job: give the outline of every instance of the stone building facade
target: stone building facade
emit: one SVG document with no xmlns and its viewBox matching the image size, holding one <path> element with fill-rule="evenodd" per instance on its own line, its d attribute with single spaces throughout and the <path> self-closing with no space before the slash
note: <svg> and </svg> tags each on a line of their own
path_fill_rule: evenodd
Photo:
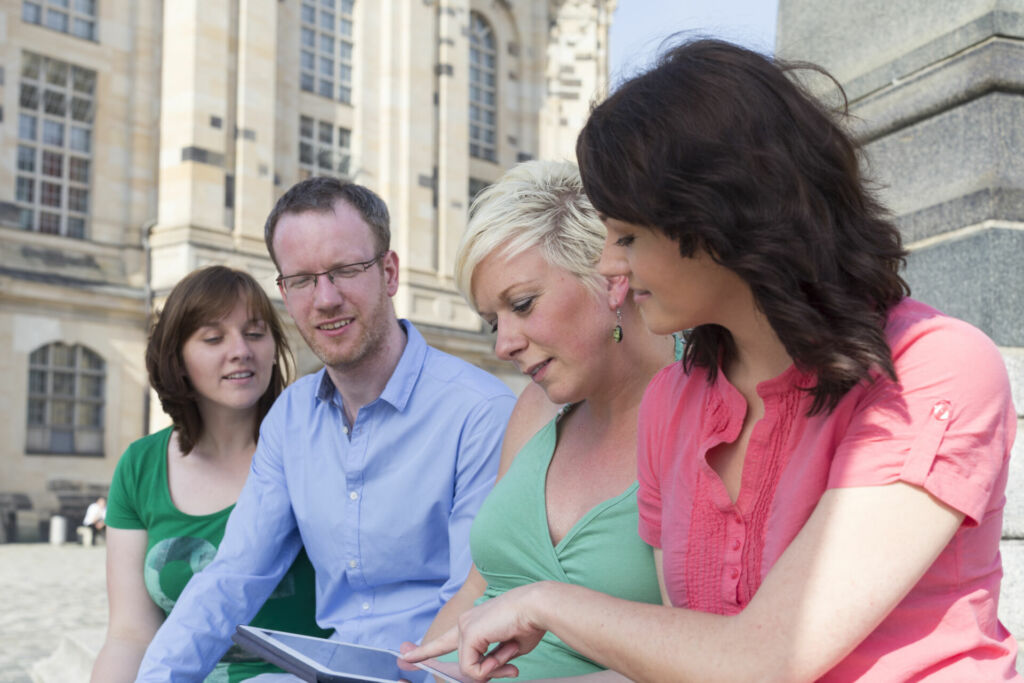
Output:
<svg viewBox="0 0 1024 683">
<path fill-rule="evenodd" d="M 1001 548 L 1004 572 L 999 616 L 1021 643 L 1024 636 L 1024 153 L 1024 0 L 864 0 L 855 4 L 825 0 L 779 0 L 777 55 L 822 64 L 840 81 L 848 96 L 854 133 L 864 144 L 869 175 L 879 184 L 882 200 L 893 212 L 910 252 L 906 274 L 914 297 L 981 328 L 1000 347 L 1008 369 L 1018 416 L 1018 431 L 1011 462 Z"/>
<path fill-rule="evenodd" d="M 316 173 L 345 177 L 376 190 L 392 212 L 392 248 L 399 254 L 401 285 L 395 301 L 400 316 L 413 319 L 431 343 L 496 372 L 517 389 L 522 382 L 493 357 L 489 335 L 452 286 L 452 262 L 472 195 L 518 161 L 533 158 L 574 158 L 574 142 L 593 98 L 602 96 L 608 73 L 608 32 L 615 0 L 0 0 L 0 385 L 0 536 L 29 536 L 54 509 L 82 506 L 104 488 L 124 447 L 166 420 L 149 391 L 142 358 L 149 321 L 168 291 L 185 273 L 210 263 L 224 263 L 250 271 L 276 299 L 275 272 L 263 245 L 262 225 L 277 197 L 295 182 Z M 292 329 L 300 375 L 319 366 Z"/>
</svg>

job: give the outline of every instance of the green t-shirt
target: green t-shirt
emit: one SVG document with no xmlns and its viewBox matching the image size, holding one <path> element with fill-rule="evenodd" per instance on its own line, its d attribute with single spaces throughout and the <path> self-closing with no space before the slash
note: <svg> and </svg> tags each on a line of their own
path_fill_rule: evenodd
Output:
<svg viewBox="0 0 1024 683">
<path fill-rule="evenodd" d="M 188 515 L 177 509 L 170 498 L 167 473 L 167 451 L 172 428 L 168 428 L 133 442 L 119 461 L 111 484 L 105 523 L 113 528 L 146 530 L 148 535 L 147 550 L 143 569 L 146 588 L 155 603 L 168 615 L 191 577 L 211 562 L 222 538 L 233 505 L 209 515 Z M 315 620 L 315 577 L 313 568 L 304 549 L 254 619 L 251 625 L 328 638 L 333 631 L 319 628 Z M 206 679 L 206 683 L 234 683 L 260 674 L 282 671 L 233 645 Z"/>
<path fill-rule="evenodd" d="M 558 421 L 571 407 L 567 406 L 557 417 L 542 428 L 519 452 L 509 469 L 484 502 L 472 526 L 470 542 L 474 564 L 489 584 L 477 605 L 519 586 L 542 580 L 552 580 L 580 585 L 611 595 L 634 601 L 661 604 L 661 597 L 652 550 L 638 535 L 637 482 L 620 494 L 597 504 L 581 518 L 557 545 L 552 545 L 546 512 L 545 489 L 547 471 L 557 443 Z M 601 666 L 581 655 L 549 631 L 533 651 L 511 661 L 521 670 L 518 680 L 581 675 L 602 670 Z M 453 655 L 441 659 L 454 660 Z"/>
</svg>

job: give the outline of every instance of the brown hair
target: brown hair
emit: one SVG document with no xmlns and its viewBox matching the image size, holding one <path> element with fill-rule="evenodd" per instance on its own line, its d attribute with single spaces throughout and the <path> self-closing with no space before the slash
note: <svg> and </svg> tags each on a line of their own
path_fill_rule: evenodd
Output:
<svg viewBox="0 0 1024 683">
<path fill-rule="evenodd" d="M 887 310 L 910 292 L 899 272 L 905 257 L 899 232 L 861 178 L 856 146 L 828 111 L 786 74 L 793 68 L 821 69 L 807 64 L 786 64 L 723 41 L 704 39 L 679 45 L 665 53 L 653 69 L 627 82 L 593 111 L 578 140 L 577 154 L 585 190 L 597 210 L 607 216 L 660 231 L 677 242 L 682 257 L 692 256 L 699 248 L 747 282 L 758 305 L 799 369 L 816 374 L 811 414 L 833 409 L 843 395 L 876 367 L 895 377 L 884 328 Z M 705 324 L 687 332 L 684 368 L 706 367 L 713 382 L 719 363 L 725 364 L 735 355 L 735 343 L 726 328 Z"/>
<path fill-rule="evenodd" d="M 293 186 L 280 197 L 265 222 L 264 235 L 267 248 L 273 262 L 279 268 L 273 246 L 273 237 L 279 220 L 283 215 L 310 212 L 328 213 L 333 211 L 336 202 L 343 201 L 357 211 L 370 228 L 378 255 L 390 250 L 390 218 L 386 203 L 375 193 L 367 187 L 326 176 L 318 176 L 301 181 Z"/>
<path fill-rule="evenodd" d="M 251 317 L 265 321 L 275 343 L 276 362 L 273 366 L 270 384 L 257 404 L 257 417 L 253 426 L 254 438 L 258 438 L 259 425 L 274 401 L 291 379 L 292 369 L 291 351 L 273 304 L 261 286 L 247 273 L 217 264 L 194 271 L 181 280 L 171 291 L 151 330 L 145 356 L 145 360 L 151 386 L 157 393 L 164 411 L 170 416 L 177 431 L 182 452 L 187 454 L 193 449 L 204 428 L 191 384 L 187 377 L 182 352 L 186 340 L 204 323 L 226 316 L 238 301 L 247 301 Z"/>
</svg>

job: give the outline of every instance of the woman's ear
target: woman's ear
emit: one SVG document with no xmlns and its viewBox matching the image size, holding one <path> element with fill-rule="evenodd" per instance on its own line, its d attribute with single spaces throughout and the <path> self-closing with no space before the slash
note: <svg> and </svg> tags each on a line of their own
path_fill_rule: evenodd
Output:
<svg viewBox="0 0 1024 683">
<path fill-rule="evenodd" d="M 622 307 L 625 302 L 629 292 L 629 287 L 628 278 L 624 275 L 615 275 L 606 278 L 608 289 L 608 301 L 610 309 L 614 311 Z"/>
</svg>

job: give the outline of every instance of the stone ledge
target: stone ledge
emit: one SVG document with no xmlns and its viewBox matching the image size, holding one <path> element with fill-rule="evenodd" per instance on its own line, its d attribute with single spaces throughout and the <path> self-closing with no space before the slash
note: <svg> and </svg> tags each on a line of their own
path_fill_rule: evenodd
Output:
<svg viewBox="0 0 1024 683">
<path fill-rule="evenodd" d="M 844 86 L 851 101 L 857 100 L 960 52 L 993 36 L 1005 36 L 1024 39 L 1024 13 L 1001 10 L 996 10 L 983 15 L 936 38 L 890 62 L 849 80 Z"/>
<path fill-rule="evenodd" d="M 903 80 L 895 80 L 855 101 L 851 98 L 851 133 L 859 140 L 866 143 L 994 91 L 1017 93 L 1024 92 L 1024 41 L 996 37 L 924 69 Z"/>
</svg>

